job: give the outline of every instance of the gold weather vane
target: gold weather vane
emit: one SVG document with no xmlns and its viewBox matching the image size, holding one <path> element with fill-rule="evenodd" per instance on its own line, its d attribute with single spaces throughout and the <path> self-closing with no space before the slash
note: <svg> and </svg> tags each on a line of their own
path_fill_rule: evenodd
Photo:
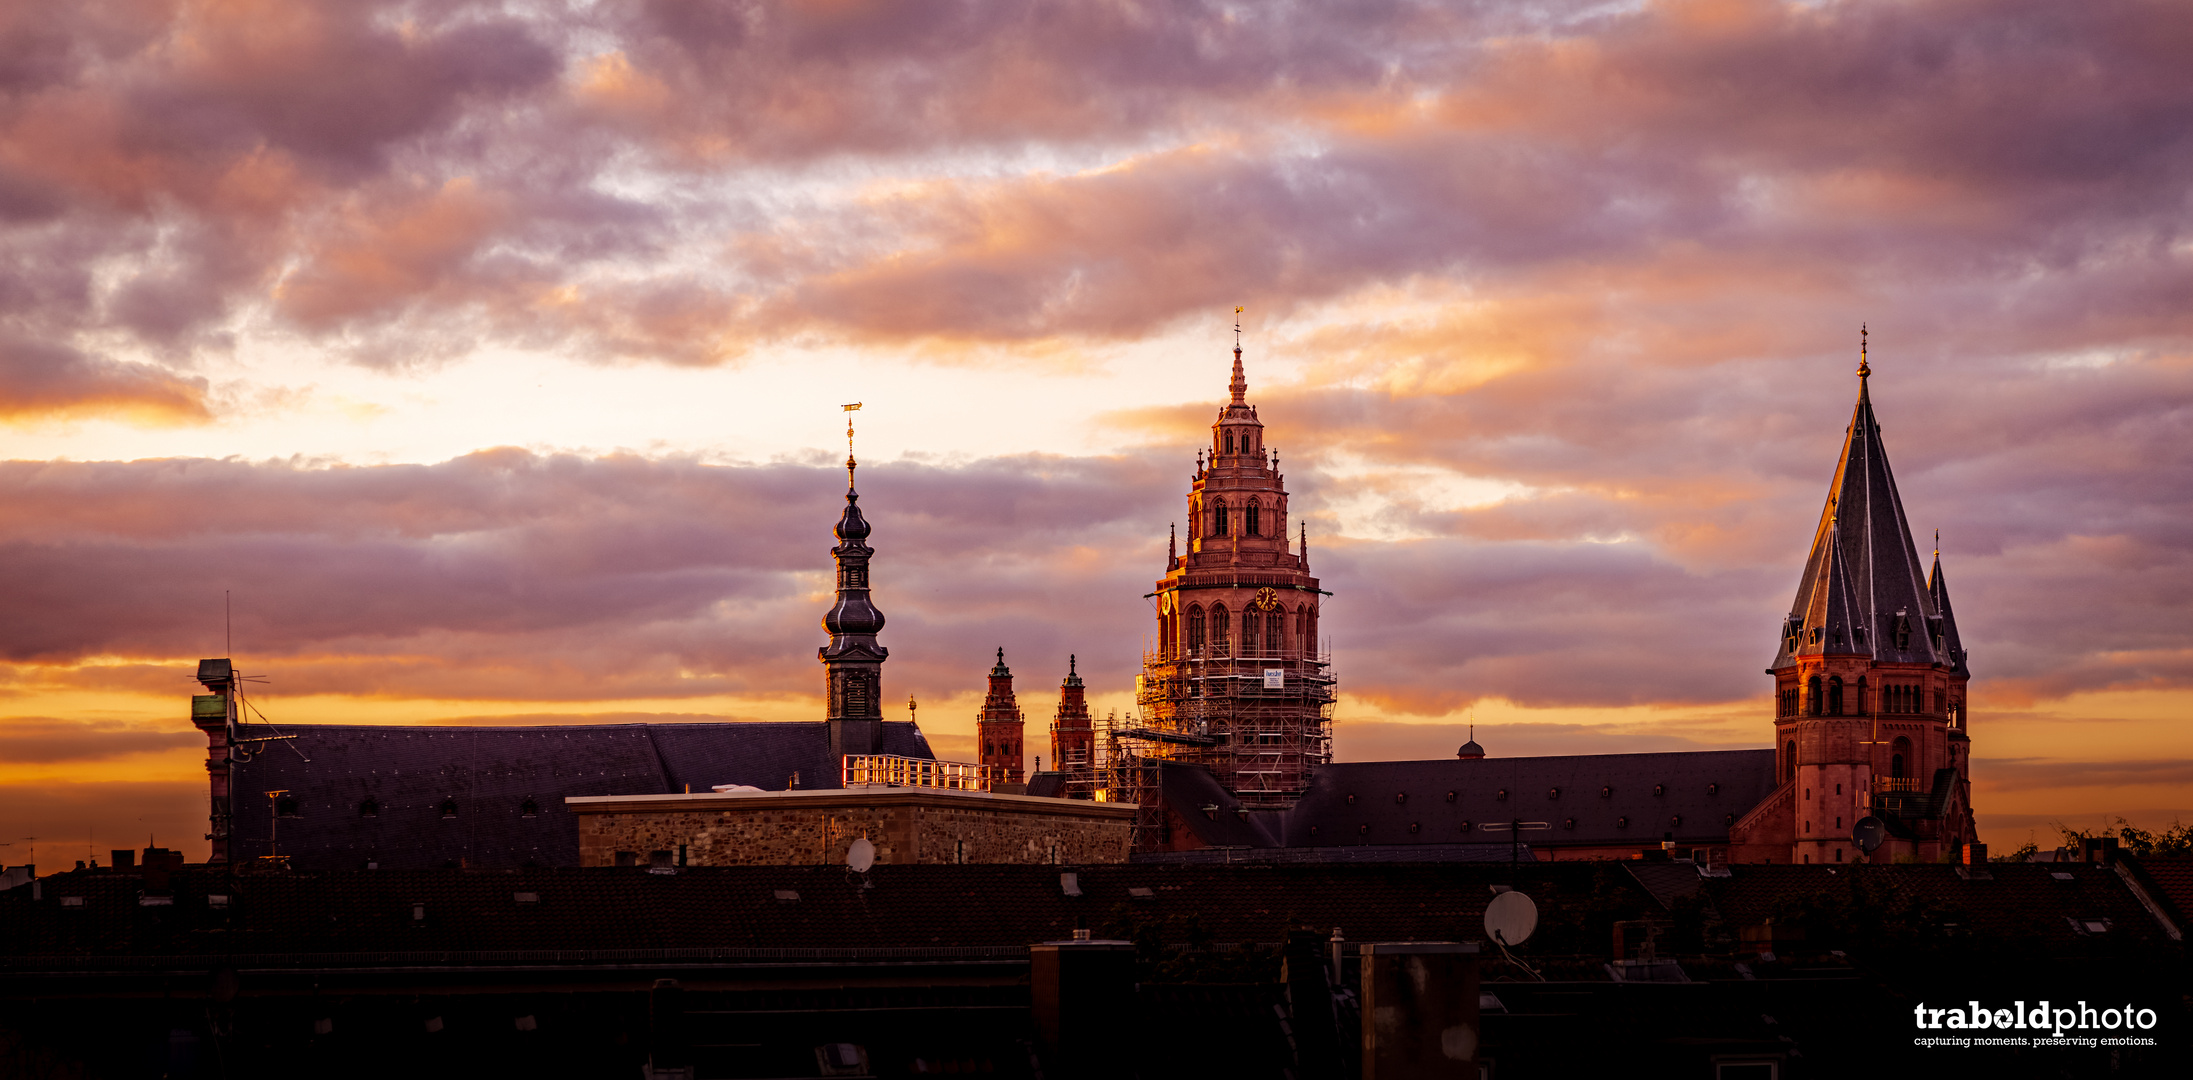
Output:
<svg viewBox="0 0 2193 1080">
<path fill-rule="evenodd" d="M 853 445 L 854 435 L 853 413 L 862 408 L 862 403 L 849 403 L 841 406 L 847 416 L 847 425 L 848 453 L 847 465 L 849 474 L 849 486 L 855 464 L 854 449 Z"/>
<path fill-rule="evenodd" d="M 1236 335 L 1236 342 L 1237 350 L 1240 346 L 1241 332 L 1242 332 L 1240 314 L 1245 310 L 1243 306 L 1237 306 L 1235 310 L 1236 318 L 1234 328 Z"/>
</svg>

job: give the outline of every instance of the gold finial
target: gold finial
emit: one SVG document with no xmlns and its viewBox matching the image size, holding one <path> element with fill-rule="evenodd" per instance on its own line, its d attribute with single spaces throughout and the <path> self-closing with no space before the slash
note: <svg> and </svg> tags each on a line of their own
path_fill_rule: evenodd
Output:
<svg viewBox="0 0 2193 1080">
<path fill-rule="evenodd" d="M 852 413 L 862 408 L 862 403 L 851 403 L 840 406 L 847 416 L 848 457 L 847 462 L 850 488 L 852 482 L 853 471 L 856 466 L 853 443 L 854 437 L 854 427 Z"/>
<path fill-rule="evenodd" d="M 1861 328 L 1861 362 L 1857 372 L 1858 376 L 1863 380 L 1869 376 L 1870 370 L 1867 361 L 1867 344 L 1868 330 L 1866 324 L 1862 323 Z"/>
<path fill-rule="evenodd" d="M 1239 350 L 1241 342 L 1241 321 L 1240 317 L 1245 308 L 1237 305 L 1235 310 L 1236 318 L 1234 328 L 1236 335 L 1236 349 Z"/>
<path fill-rule="evenodd" d="M 1934 556 L 1938 561 L 1940 553 L 1940 530 L 1936 528 L 1934 539 Z"/>
</svg>

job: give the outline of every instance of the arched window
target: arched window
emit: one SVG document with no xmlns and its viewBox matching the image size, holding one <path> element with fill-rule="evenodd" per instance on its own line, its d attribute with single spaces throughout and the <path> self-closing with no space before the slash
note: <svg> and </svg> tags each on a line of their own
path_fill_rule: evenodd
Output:
<svg viewBox="0 0 2193 1080">
<path fill-rule="evenodd" d="M 1230 620 L 1228 610 L 1222 605 L 1214 605 L 1210 612 L 1209 627 L 1211 646 L 1222 653 L 1228 645 L 1230 632 Z"/>
<path fill-rule="evenodd" d="M 1260 505 L 1253 499 L 1246 508 L 1244 528 L 1245 536 L 1260 536 Z"/>
<path fill-rule="evenodd" d="M 1795 782 L 1797 767 L 1797 744 L 1793 739 L 1785 744 L 1784 760 L 1785 782 Z"/>
<path fill-rule="evenodd" d="M 1205 645 L 1206 637 L 1203 611 L 1199 605 L 1190 607 L 1187 613 L 1187 646 L 1192 654 L 1201 652 Z"/>
<path fill-rule="evenodd" d="M 1247 610 L 1243 612 L 1242 643 L 1241 656 L 1257 656 L 1259 642 L 1258 632 L 1260 619 L 1254 610 Z"/>
<path fill-rule="evenodd" d="M 1231 430 L 1223 433 L 1222 439 L 1223 453 L 1230 455 L 1235 452 L 1235 447 L 1234 436 Z"/>
<path fill-rule="evenodd" d="M 1213 503 L 1212 516 L 1212 535 L 1222 537 L 1229 535 L 1229 523 L 1226 505 L 1221 501 Z"/>
<path fill-rule="evenodd" d="M 1306 605 L 1297 607 L 1295 615 L 1295 640 L 1303 649 L 1303 654 L 1306 658 L 1309 652 L 1308 629 L 1308 610 Z"/>
<path fill-rule="evenodd" d="M 1811 715 L 1816 716 L 1821 715 L 1822 707 L 1822 679 L 1816 675 L 1810 678 L 1807 686 L 1809 699 L 1806 710 Z"/>
<path fill-rule="evenodd" d="M 1868 693 L 1868 679 L 1862 675 L 1857 682 L 1857 691 L 1855 713 L 1860 716 L 1867 715 L 1869 710 Z"/>
<path fill-rule="evenodd" d="M 1275 609 L 1267 613 L 1266 628 L 1266 637 L 1267 647 L 1274 656 L 1282 655 L 1285 638 L 1285 617 L 1283 609 Z"/>
<path fill-rule="evenodd" d="M 1891 776 L 1899 779 L 1909 777 L 1915 764 L 1912 755 L 1912 744 L 1907 737 L 1898 737 L 1892 745 L 1890 768 Z"/>
<path fill-rule="evenodd" d="M 1843 683 L 1839 676 L 1833 676 L 1828 681 L 1827 715 L 1842 716 L 1844 703 Z"/>
</svg>

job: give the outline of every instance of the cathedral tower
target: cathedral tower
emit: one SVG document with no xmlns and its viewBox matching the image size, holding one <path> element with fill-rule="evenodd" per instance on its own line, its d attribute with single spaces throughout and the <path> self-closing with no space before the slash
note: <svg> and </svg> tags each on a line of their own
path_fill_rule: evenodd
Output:
<svg viewBox="0 0 2193 1080">
<path fill-rule="evenodd" d="M 859 496 L 853 482 L 856 463 L 849 452 L 846 506 L 833 532 L 840 542 L 831 550 L 837 565 L 837 600 L 822 621 L 831 639 L 817 654 L 825 667 L 830 755 L 834 762 L 846 756 L 880 753 L 882 723 L 880 668 L 889 651 L 875 640 L 886 621 L 869 599 L 869 562 L 874 552 L 865 542 L 872 530 L 857 506 Z M 826 786 L 836 786 L 839 778 L 831 777 Z"/>
<path fill-rule="evenodd" d="M 1928 862 L 1951 855 L 1976 837 L 1969 800 L 1968 661 L 1955 625 L 1937 549 L 1930 573 L 1917 556 L 1870 399 L 1863 343 L 1857 404 L 1792 607 L 1782 622 L 1775 662 L 1777 792 L 1732 829 L 1733 857 L 1782 858 L 1768 853 L 1780 849 L 1794 862 L 1836 864 L 1857 858 L 1851 829 L 1861 817 L 1877 817 L 1887 826 L 1888 838 L 1872 861 L 1909 857 Z"/>
<path fill-rule="evenodd" d="M 1298 550 L 1289 544 L 1289 499 L 1276 451 L 1269 447 L 1255 406 L 1248 402 L 1241 348 L 1236 342 L 1228 402 L 1219 409 L 1206 451 L 1199 451 L 1188 494 L 1185 552 L 1170 544 L 1165 572 L 1155 585 L 1156 633 L 1137 685 L 1143 726 L 1118 733 L 1110 783 L 1135 788 L 1130 762 L 1169 759 L 1204 766 L 1248 808 L 1271 809 L 1289 807 L 1307 785 L 1311 771 L 1327 761 L 1334 682 L 1317 637 L 1321 590 L 1308 568 L 1306 527 Z M 1123 790 L 1106 798 L 1143 797 Z"/>
<path fill-rule="evenodd" d="M 1061 684 L 1059 702 L 1051 728 L 1051 748 L 1053 768 L 1064 777 L 1063 795 L 1070 798 L 1092 799 L 1094 787 L 1095 739 L 1093 720 L 1086 704 L 1085 687 L 1075 668 L 1075 658 L 1070 655 L 1069 672 Z"/>
<path fill-rule="evenodd" d="M 1023 733 L 1024 723 L 1012 685 L 1013 677 L 1003 658 L 1003 650 L 1001 646 L 997 651 L 997 662 L 989 674 L 988 691 L 977 719 L 977 736 L 981 751 L 980 763 L 998 770 L 995 776 L 1005 784 L 1025 784 Z"/>
</svg>

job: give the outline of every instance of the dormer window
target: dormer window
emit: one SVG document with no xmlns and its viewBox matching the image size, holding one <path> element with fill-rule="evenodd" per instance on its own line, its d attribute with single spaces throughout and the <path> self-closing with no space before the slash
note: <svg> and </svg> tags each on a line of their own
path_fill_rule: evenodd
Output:
<svg viewBox="0 0 2193 1080">
<path fill-rule="evenodd" d="M 522 800 L 519 809 L 521 817 L 529 818 L 536 817 L 539 813 L 539 805 L 535 799 L 528 797 Z"/>
<path fill-rule="evenodd" d="M 360 818 L 376 818 L 380 811 L 380 806 L 376 799 L 369 798 L 364 800 L 359 804 L 358 810 Z"/>
<path fill-rule="evenodd" d="M 1899 611 L 1894 627 L 1895 647 L 1900 650 L 1906 650 L 1910 647 L 1911 625 L 1910 619 Z"/>
<path fill-rule="evenodd" d="M 1823 627 L 1811 627 L 1809 634 L 1809 642 L 1813 644 L 1818 644 L 1821 640 Z"/>
<path fill-rule="evenodd" d="M 275 803 L 275 813 L 277 817 L 292 818 L 301 816 L 298 799 L 288 796 L 278 797 Z"/>
<path fill-rule="evenodd" d="M 446 819 L 455 819 L 458 814 L 458 803 L 452 798 L 445 798 L 439 805 L 440 816 Z"/>
</svg>

